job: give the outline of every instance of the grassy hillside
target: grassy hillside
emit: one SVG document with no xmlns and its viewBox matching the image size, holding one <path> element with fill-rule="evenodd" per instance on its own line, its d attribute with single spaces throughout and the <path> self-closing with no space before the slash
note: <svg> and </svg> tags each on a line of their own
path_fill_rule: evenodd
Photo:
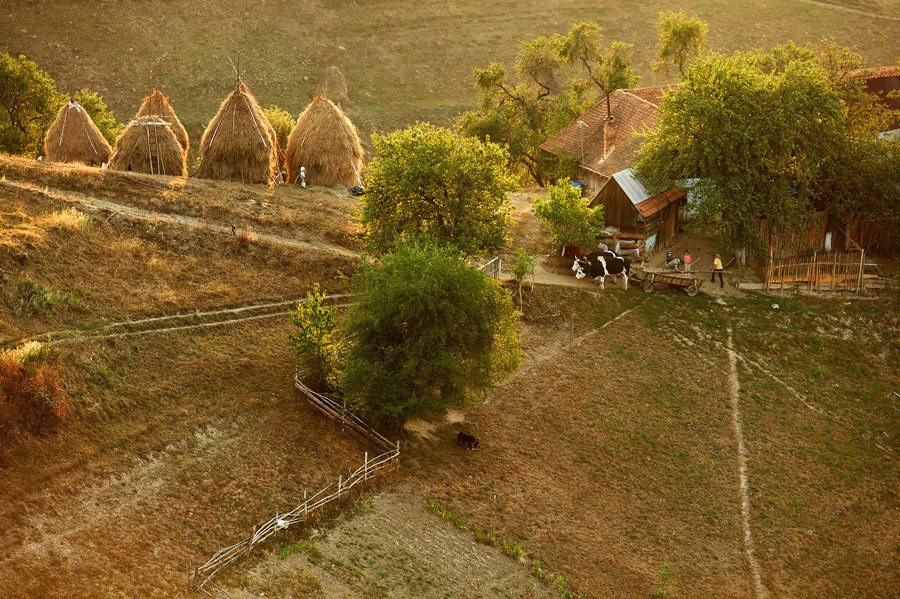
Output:
<svg viewBox="0 0 900 599">
<path fill-rule="evenodd" d="M 352 103 L 351 115 L 364 132 L 398 127 L 420 119 L 445 123 L 474 103 L 471 70 L 494 60 L 509 61 L 515 56 L 518 43 L 543 33 L 559 33 L 579 20 L 596 20 L 610 37 L 634 43 L 638 69 L 646 83 L 657 83 L 647 69 L 656 46 L 654 24 L 658 11 L 683 7 L 710 22 L 710 47 L 726 51 L 772 45 L 790 38 L 802 43 L 830 36 L 845 44 L 855 44 L 872 65 L 897 61 L 895 40 L 900 36 L 900 3 L 895 0 L 754 0 L 650 1 L 646 2 L 533 0 L 484 3 L 480 0 L 412 2 L 366 0 L 352 3 L 318 0 L 252 2 L 248 0 L 177 2 L 101 2 L 90 10 L 72 2 L 11 0 L 0 7 L 0 50 L 30 55 L 68 91 L 87 86 L 102 93 L 119 119 L 131 118 L 152 82 L 166 92 L 195 141 L 236 79 L 225 55 L 240 56 L 246 80 L 263 105 L 277 104 L 297 115 L 308 103 L 323 68 L 335 64 L 347 75 Z"/>
</svg>

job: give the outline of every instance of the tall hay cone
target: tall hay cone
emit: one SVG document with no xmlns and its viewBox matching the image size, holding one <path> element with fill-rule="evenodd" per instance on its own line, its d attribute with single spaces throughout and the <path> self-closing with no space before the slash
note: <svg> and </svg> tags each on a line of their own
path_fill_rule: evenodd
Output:
<svg viewBox="0 0 900 599">
<path fill-rule="evenodd" d="M 277 172 L 276 138 L 275 131 L 264 115 L 259 105 L 246 86 L 242 82 L 237 89 L 226 97 L 215 116 L 206 129 L 200 141 L 200 165 L 193 176 L 200 178 L 257 183 L 269 183 Z"/>
<path fill-rule="evenodd" d="M 299 117 L 289 138 L 285 158 L 288 181 L 294 183 L 298 182 L 301 165 L 306 168 L 306 179 L 309 184 L 331 187 L 337 185 L 348 187 L 360 185 L 365 154 L 357 130 L 353 124 L 335 104 L 319 94 Z"/>
<path fill-rule="evenodd" d="M 185 128 L 177 116 L 165 95 L 158 90 L 154 90 L 149 96 L 145 97 L 134 119 L 146 116 L 157 116 L 171 125 L 171 130 L 178 140 L 185 153 L 189 151 L 189 138 Z"/>
<path fill-rule="evenodd" d="M 125 127 L 117 139 L 115 147 L 108 166 L 112 170 L 129 171 L 176 176 L 187 176 L 186 154 L 171 125 L 156 115 L 149 115 L 135 119 Z"/>
<path fill-rule="evenodd" d="M 337 66 L 330 66 L 324 70 L 320 81 L 318 93 L 324 96 L 340 107 L 348 107 L 351 105 L 349 97 L 346 79 L 343 74 Z"/>
<path fill-rule="evenodd" d="M 108 161 L 111 151 L 110 146 L 85 109 L 72 99 L 61 107 L 55 120 L 45 135 L 44 144 L 44 155 L 46 160 L 57 162 L 80 163 L 92 166 L 98 166 Z"/>
</svg>

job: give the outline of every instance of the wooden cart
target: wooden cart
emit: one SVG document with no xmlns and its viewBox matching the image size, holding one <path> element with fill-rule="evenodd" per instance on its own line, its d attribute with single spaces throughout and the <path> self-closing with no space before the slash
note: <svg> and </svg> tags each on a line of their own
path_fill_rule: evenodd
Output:
<svg viewBox="0 0 900 599">
<path fill-rule="evenodd" d="M 667 284 L 682 289 L 687 295 L 692 297 L 697 295 L 704 279 L 695 273 L 687 272 L 678 272 L 670 270 L 633 265 L 630 270 L 629 278 L 634 281 L 640 283 L 643 290 L 648 293 L 653 292 L 655 284 Z"/>
</svg>

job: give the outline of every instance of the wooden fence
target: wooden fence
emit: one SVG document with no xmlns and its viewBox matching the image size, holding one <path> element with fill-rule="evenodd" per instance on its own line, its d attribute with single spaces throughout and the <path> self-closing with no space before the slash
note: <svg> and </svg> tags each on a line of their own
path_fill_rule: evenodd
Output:
<svg viewBox="0 0 900 599">
<path fill-rule="evenodd" d="M 478 270 L 482 271 L 490 277 L 495 279 L 499 279 L 502 265 L 502 261 L 498 255 L 479 267 Z"/>
<path fill-rule="evenodd" d="M 877 274 L 867 271 L 878 265 L 865 263 L 865 250 L 838 252 L 814 252 L 809 256 L 785 258 L 772 258 L 766 263 L 764 290 L 775 290 L 797 288 L 804 288 L 816 291 L 845 291 L 860 292 L 869 289 L 883 288 L 884 284 Z"/>
<path fill-rule="evenodd" d="M 304 490 L 304 502 L 289 511 L 276 514 L 262 525 L 256 526 L 248 537 L 215 553 L 205 564 L 192 569 L 189 580 L 194 588 L 213 597 L 217 596 L 211 581 L 220 571 L 251 551 L 253 547 L 262 543 L 276 533 L 293 525 L 307 520 L 309 514 L 348 494 L 353 487 L 399 467 L 400 442 L 392 443 L 357 417 L 346 410 L 341 404 L 326 396 L 316 392 L 303 384 L 299 374 L 295 378 L 295 386 L 315 408 L 347 429 L 362 441 L 372 444 L 383 451 L 372 459 L 366 451 L 362 465 L 346 477 L 342 476 L 310 497 Z"/>
</svg>

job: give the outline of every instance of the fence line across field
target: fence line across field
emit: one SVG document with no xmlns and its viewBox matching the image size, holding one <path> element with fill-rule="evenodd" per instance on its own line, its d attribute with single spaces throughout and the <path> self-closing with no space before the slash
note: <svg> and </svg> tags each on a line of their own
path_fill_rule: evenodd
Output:
<svg viewBox="0 0 900 599">
<path fill-rule="evenodd" d="M 340 475 L 336 481 L 329 484 L 310 496 L 304 491 L 304 502 L 285 513 L 277 513 L 262 525 L 254 527 L 250 536 L 230 546 L 219 550 L 204 564 L 193 569 L 190 573 L 192 587 L 214 597 L 211 579 L 223 569 L 250 552 L 254 546 L 263 542 L 279 531 L 306 520 L 309 514 L 348 494 L 352 488 L 371 479 L 380 474 L 386 473 L 399 467 L 400 442 L 393 443 L 349 412 L 338 402 L 309 388 L 302 381 L 299 372 L 295 376 L 295 386 L 313 406 L 351 431 L 355 436 L 385 451 L 372 458 L 365 451 L 363 463 L 346 477 Z"/>
</svg>

